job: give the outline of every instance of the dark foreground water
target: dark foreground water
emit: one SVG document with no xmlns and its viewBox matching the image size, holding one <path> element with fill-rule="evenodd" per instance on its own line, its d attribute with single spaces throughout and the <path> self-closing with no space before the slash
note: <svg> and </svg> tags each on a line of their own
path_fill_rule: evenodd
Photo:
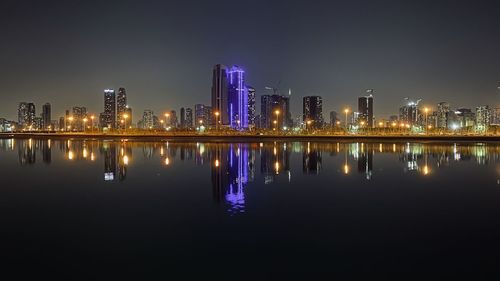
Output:
<svg viewBox="0 0 500 281">
<path fill-rule="evenodd" d="M 145 279 L 250 280 L 301 278 L 309 280 L 332 279 L 339 276 L 365 275 L 372 280 L 396 273 L 420 272 L 423 276 L 441 277 L 467 273 L 483 274 L 500 269 L 500 145 L 481 143 L 395 143 L 279 142 L 221 144 L 209 143 L 43 140 L 25 140 L 0 140 L 0 253 L 3 257 L 2 272 L 14 272 L 19 278 L 26 274 L 61 276 L 68 279 L 109 280 L 125 276 Z"/>
</svg>

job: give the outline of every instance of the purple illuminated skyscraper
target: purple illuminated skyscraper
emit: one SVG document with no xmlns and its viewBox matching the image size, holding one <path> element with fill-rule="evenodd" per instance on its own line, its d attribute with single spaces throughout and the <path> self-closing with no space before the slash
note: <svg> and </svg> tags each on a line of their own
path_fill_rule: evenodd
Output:
<svg viewBox="0 0 500 281">
<path fill-rule="evenodd" d="M 249 125 L 248 118 L 248 91 L 246 86 L 244 77 L 245 73 L 243 69 L 237 66 L 233 66 L 228 72 L 228 95 L 229 99 L 228 110 L 230 120 L 230 124 L 231 128 L 239 130 L 243 130 L 248 129 Z"/>
</svg>

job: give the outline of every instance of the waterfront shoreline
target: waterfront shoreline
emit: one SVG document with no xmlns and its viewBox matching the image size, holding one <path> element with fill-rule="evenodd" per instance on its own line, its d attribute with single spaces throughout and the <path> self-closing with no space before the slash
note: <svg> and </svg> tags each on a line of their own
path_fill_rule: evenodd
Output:
<svg viewBox="0 0 500 281">
<path fill-rule="evenodd" d="M 71 133 L 0 133 L 0 139 L 15 139 L 38 138 L 65 139 L 91 139 L 100 140 L 113 139 L 145 141 L 163 141 L 167 140 L 190 141 L 219 142 L 252 141 L 272 141 L 276 140 L 299 141 L 353 141 L 357 140 L 380 141 L 481 141 L 496 142 L 500 141 L 500 135 L 491 136 L 487 135 L 483 136 L 440 135 L 387 135 L 383 136 L 375 135 L 211 135 L 205 134 L 201 135 L 183 134 L 164 134 L 160 133 L 156 134 L 117 134 Z"/>
</svg>

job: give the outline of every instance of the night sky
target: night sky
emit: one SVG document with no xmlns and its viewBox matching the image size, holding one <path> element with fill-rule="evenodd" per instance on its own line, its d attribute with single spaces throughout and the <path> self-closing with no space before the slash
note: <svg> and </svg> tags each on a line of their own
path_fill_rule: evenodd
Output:
<svg viewBox="0 0 500 281">
<path fill-rule="evenodd" d="M 196 103 L 210 104 L 211 71 L 214 64 L 239 65 L 247 70 L 247 83 L 257 89 L 258 97 L 266 92 L 265 87 L 280 84 L 284 94 L 291 87 L 293 117 L 301 114 L 302 95 L 321 95 L 324 99 L 323 113 L 328 121 L 328 111 L 356 105 L 357 99 L 368 88 L 375 89 L 375 115 L 380 118 L 396 113 L 404 97 L 424 98 L 424 104 L 434 106 L 439 101 L 449 101 L 453 107 L 473 107 L 483 104 L 497 106 L 500 77 L 500 2 L 476 0 L 464 1 L 352 1 L 235 1 L 188 1 L 91 1 L 87 0 L 41 1 L 1 0 L 0 8 L 0 116 L 16 120 L 18 101 L 35 101 L 38 114 L 44 102 L 53 104 L 53 120 L 62 115 L 64 110 L 78 105 L 87 106 L 92 113 L 103 112 L 103 89 L 126 87 L 135 122 L 145 108 L 159 114 L 168 109 L 178 109 L 182 106 L 192 107 Z"/>
</svg>

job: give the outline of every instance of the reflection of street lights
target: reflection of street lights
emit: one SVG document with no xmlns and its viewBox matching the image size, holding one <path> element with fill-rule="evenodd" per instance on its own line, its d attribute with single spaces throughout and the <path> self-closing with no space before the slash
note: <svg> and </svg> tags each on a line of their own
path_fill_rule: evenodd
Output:
<svg viewBox="0 0 500 281">
<path fill-rule="evenodd" d="M 344 145 L 345 154 L 345 158 L 343 170 L 344 170 L 344 174 L 347 175 L 349 174 L 349 167 L 347 159 L 347 149 Z"/>
</svg>

